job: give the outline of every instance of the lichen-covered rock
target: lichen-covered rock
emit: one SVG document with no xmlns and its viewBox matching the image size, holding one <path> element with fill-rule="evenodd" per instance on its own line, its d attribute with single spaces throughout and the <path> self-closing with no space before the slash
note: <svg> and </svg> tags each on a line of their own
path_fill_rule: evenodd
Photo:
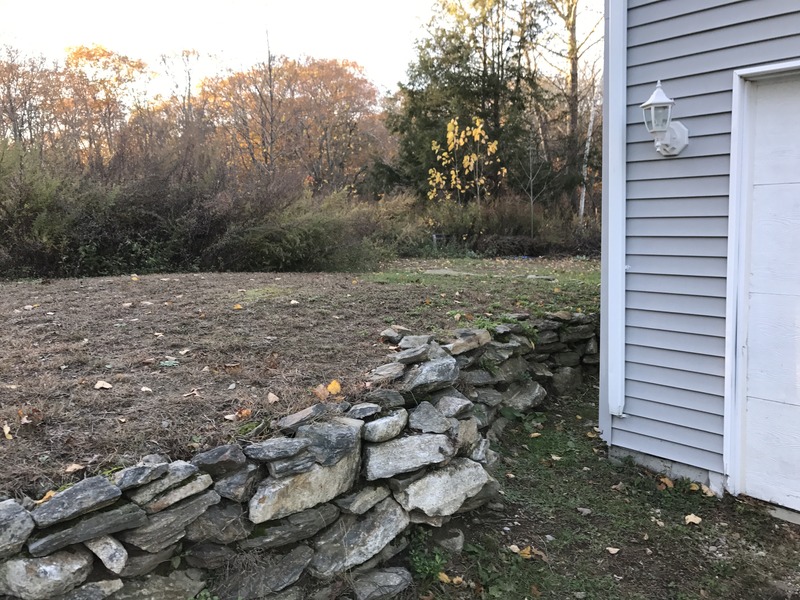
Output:
<svg viewBox="0 0 800 600">
<path fill-rule="evenodd" d="M 183 501 L 163 511 L 147 517 L 148 520 L 146 524 L 135 529 L 123 532 L 119 537 L 123 542 L 131 544 L 145 551 L 155 553 L 177 542 L 185 536 L 185 528 L 207 510 L 211 506 L 218 503 L 221 499 L 219 495 L 211 489 L 201 494 Z"/>
<path fill-rule="evenodd" d="M 108 535 L 104 535 L 90 540 L 86 540 L 84 544 L 103 564 L 108 570 L 118 575 L 124 570 L 127 565 L 128 559 L 128 553 L 124 546 L 116 539 Z"/>
<path fill-rule="evenodd" d="M 28 512 L 23 507 L 13 500 L 10 499 L 0 502 L 0 559 L 16 554 L 21 550 L 28 537 L 35 527 L 33 519 Z"/>
<path fill-rule="evenodd" d="M 248 462 L 244 467 L 237 471 L 221 478 L 216 481 L 214 485 L 214 489 L 221 497 L 242 503 L 247 502 L 254 492 L 258 483 L 262 478 L 262 472 L 260 464 Z"/>
<path fill-rule="evenodd" d="M 246 517 L 246 513 L 239 503 L 225 502 L 210 507 L 186 528 L 186 539 L 195 542 L 211 542 L 223 544 L 228 544 L 246 538 L 252 531 L 253 525 Z"/>
<path fill-rule="evenodd" d="M 96 476 L 82 480 L 71 487 L 54 495 L 50 500 L 38 506 L 30 513 L 38 527 L 47 527 L 104 507 L 113 503 L 121 496 L 121 490 L 104 477 Z"/>
<path fill-rule="evenodd" d="M 296 513 L 278 521 L 274 521 L 257 526 L 249 538 L 240 542 L 238 546 L 241 550 L 264 549 L 275 548 L 308 539 L 329 525 L 335 522 L 339 515 L 339 509 L 332 504 L 325 503 L 319 506 Z"/>
<path fill-rule="evenodd" d="M 198 467 L 201 470 L 213 476 L 219 476 L 240 469 L 246 463 L 246 458 L 240 446 L 236 444 L 227 444 L 196 455 L 191 459 L 191 463 Z"/>
<path fill-rule="evenodd" d="M 262 481 L 249 503 L 249 518 L 254 523 L 260 523 L 289 515 L 328 501 L 350 489 L 356 480 L 360 464 L 360 442 L 351 453 L 334 465 L 327 467 L 315 465 L 307 472 L 279 479 L 271 478 Z"/>
<path fill-rule="evenodd" d="M 65 594 L 85 581 L 91 570 L 93 558 L 88 551 L 80 547 L 75 547 L 70 550 L 63 550 L 42 558 L 30 558 L 16 557 L 0 563 L 0 594 L 6 594 L 27 600 L 44 600 L 60 594 Z"/>
<path fill-rule="evenodd" d="M 172 600 L 184 600 L 195 597 L 206 585 L 201 573 L 194 569 L 189 569 L 185 571 L 174 571 L 165 576 L 151 574 L 139 579 L 126 580 L 123 588 L 112 596 L 114 600 L 141 600 L 145 599 Z"/>
<path fill-rule="evenodd" d="M 460 371 L 455 359 L 451 357 L 446 357 L 418 364 L 411 368 L 405 375 L 400 385 L 401 391 L 412 394 L 421 394 L 430 392 L 453 385 L 458 380 Z"/>
<path fill-rule="evenodd" d="M 312 559 L 314 552 L 309 546 L 300 545 L 287 554 L 279 558 L 271 565 L 260 564 L 250 568 L 245 572 L 235 574 L 227 580 L 220 593 L 222 600 L 250 600 L 258 598 L 272 598 L 269 594 L 283 590 L 297 581 Z"/>
<path fill-rule="evenodd" d="M 147 484 L 159 478 L 167 473 L 169 463 L 165 461 L 161 462 L 149 463 L 141 462 L 135 466 L 129 467 L 115 473 L 112 478 L 115 485 L 122 491 Z"/>
<path fill-rule="evenodd" d="M 383 569 L 371 571 L 357 575 L 353 581 L 353 590 L 357 600 L 387 600 L 395 597 L 411 585 L 413 578 L 409 571 L 401 567 L 392 567 Z"/>
<path fill-rule="evenodd" d="M 486 330 L 482 329 L 477 330 L 464 329 L 456 331 L 457 339 L 443 347 L 453 355 L 457 355 L 462 354 L 468 351 L 477 349 L 491 342 L 492 338 L 490 333 Z"/>
<path fill-rule="evenodd" d="M 424 466 L 443 462 L 455 455 L 455 448 L 452 442 L 446 435 L 438 434 L 424 434 L 420 435 L 394 439 L 384 443 L 366 445 L 364 452 L 364 463 L 366 479 L 371 480 L 388 478 L 398 474 L 414 471 Z"/>
<path fill-rule="evenodd" d="M 450 425 L 446 417 L 429 402 L 423 401 L 414 409 L 410 413 L 408 422 L 409 428 L 426 433 L 444 433 L 449 430 Z"/>
<path fill-rule="evenodd" d="M 503 405 L 518 411 L 523 412 L 529 411 L 541 405 L 547 395 L 546 391 L 538 382 L 532 381 L 512 383 L 503 395 Z"/>
<path fill-rule="evenodd" d="M 391 498 L 387 498 L 359 518 L 354 515 L 343 515 L 337 526 L 329 528 L 316 538 L 313 543 L 316 552 L 309 566 L 309 572 L 316 577 L 326 579 L 362 563 L 376 555 L 409 525 L 408 514 Z"/>
<path fill-rule="evenodd" d="M 430 473 L 407 487 L 404 491 L 395 494 L 395 498 L 406 511 L 419 510 L 432 517 L 451 515 L 458 511 L 467 499 L 479 493 L 490 480 L 490 476 L 480 464 L 466 458 L 457 458 L 447 465 Z"/>
<path fill-rule="evenodd" d="M 364 402 L 353 405 L 344 416 L 354 419 L 364 419 L 378 414 L 381 410 L 381 406 L 375 403 L 368 402 Z"/>
<path fill-rule="evenodd" d="M 27 542 L 28 550 L 32 556 L 44 556 L 62 548 L 101 536 L 126 530 L 143 525 L 146 521 L 146 515 L 138 506 L 131 504 L 124 504 L 113 509 L 94 512 L 65 525 L 47 529 L 32 536 Z"/>
<path fill-rule="evenodd" d="M 297 455 L 310 446 L 311 440 L 298 439 L 283 437 L 278 437 L 249 445 L 244 450 L 245 455 L 253 460 L 262 461 L 270 461 L 292 457 Z"/>
<path fill-rule="evenodd" d="M 143 505 L 142 508 L 149 514 L 157 513 L 187 498 L 195 495 L 210 487 L 214 483 L 211 477 L 208 473 L 203 473 L 190 479 L 181 485 L 166 491 L 166 492 Z"/>
<path fill-rule="evenodd" d="M 404 429 L 408 421 L 408 412 L 403 408 L 398 408 L 385 416 L 374 420 L 365 424 L 363 430 L 363 440 L 370 442 L 385 442 L 398 436 Z"/>
<path fill-rule="evenodd" d="M 349 454 L 358 446 L 361 435 L 361 429 L 364 424 L 361 420 L 340 417 L 330 421 L 318 422 L 299 427 L 296 435 L 296 439 L 307 439 L 311 442 L 308 449 L 315 457 L 317 462 L 323 466 L 330 466 L 336 463 Z"/>
<path fill-rule="evenodd" d="M 351 514 L 363 514 L 390 495 L 390 491 L 387 487 L 370 485 L 350 494 L 337 498 L 334 502 L 342 511 Z"/>
</svg>

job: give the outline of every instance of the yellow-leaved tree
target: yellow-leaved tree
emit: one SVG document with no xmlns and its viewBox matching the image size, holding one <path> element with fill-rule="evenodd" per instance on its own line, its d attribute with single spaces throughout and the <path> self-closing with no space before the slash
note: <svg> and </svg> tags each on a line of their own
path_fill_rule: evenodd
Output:
<svg viewBox="0 0 800 600">
<path fill-rule="evenodd" d="M 473 117 L 471 125 L 461 128 L 456 117 L 447 124 L 446 141 L 444 146 L 434 139 L 431 147 L 441 168 L 431 168 L 428 173 L 429 199 L 456 200 L 461 203 L 474 198 L 480 207 L 481 199 L 491 196 L 490 186 L 497 186 L 506 175 L 506 169 L 500 165 L 500 160 L 497 154 L 499 142 L 490 140 L 484 128 L 484 120 L 478 117 Z"/>
</svg>

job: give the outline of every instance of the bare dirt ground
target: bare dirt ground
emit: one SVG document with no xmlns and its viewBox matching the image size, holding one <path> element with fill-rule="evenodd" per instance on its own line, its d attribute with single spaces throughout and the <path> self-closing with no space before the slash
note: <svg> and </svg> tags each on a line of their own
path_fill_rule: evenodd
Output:
<svg viewBox="0 0 800 600">
<path fill-rule="evenodd" d="M 382 363 L 387 351 L 378 333 L 394 322 L 420 332 L 439 331 L 465 325 L 472 317 L 492 318 L 495 313 L 524 310 L 537 311 L 583 303 L 590 309 L 598 294 L 596 260 L 533 260 L 471 260 L 405 261 L 371 274 L 221 273 L 151 275 L 0 283 L 0 426 L 8 429 L 0 438 L 0 494 L 37 496 L 82 477 L 117 469 L 155 451 L 178 459 L 239 437 L 258 424 L 317 402 L 312 388 L 337 378 L 348 401 L 364 393 L 363 374 Z M 234 421 L 224 419 L 238 412 L 249 417 Z M 95 389 L 99 381 L 112 387 Z M 270 392 L 280 401 L 269 403 Z"/>
</svg>

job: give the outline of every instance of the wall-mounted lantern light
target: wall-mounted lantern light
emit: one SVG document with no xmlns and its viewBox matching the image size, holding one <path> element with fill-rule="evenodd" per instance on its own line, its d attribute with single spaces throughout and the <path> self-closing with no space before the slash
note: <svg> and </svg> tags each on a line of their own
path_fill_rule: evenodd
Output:
<svg viewBox="0 0 800 600">
<path fill-rule="evenodd" d="M 656 151 L 665 156 L 677 156 L 688 144 L 688 129 L 678 121 L 671 121 L 672 106 L 676 103 L 663 92 L 660 79 L 655 90 L 647 101 L 641 105 L 643 111 L 646 128 L 654 137 Z"/>
</svg>

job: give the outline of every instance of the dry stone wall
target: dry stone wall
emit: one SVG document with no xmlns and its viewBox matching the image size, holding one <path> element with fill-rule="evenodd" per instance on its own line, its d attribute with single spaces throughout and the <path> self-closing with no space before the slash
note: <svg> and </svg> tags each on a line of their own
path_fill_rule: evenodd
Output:
<svg viewBox="0 0 800 600">
<path fill-rule="evenodd" d="M 189 462 L 153 455 L 108 477 L 88 477 L 38 505 L 24 506 L 14 500 L 0 501 L 0 596 L 22 600 L 183 599 L 195 597 L 214 577 L 214 593 L 224 600 L 327 598 L 330 591 L 310 592 L 346 572 L 354 600 L 377 600 L 395 597 L 411 583 L 411 574 L 403 568 L 382 566 L 407 546 L 406 531 L 412 522 L 440 527 L 454 515 L 480 507 L 495 497 L 500 486 L 490 473 L 497 456 L 490 446 L 504 426 L 503 407 L 522 414 L 540 406 L 549 394 L 566 394 L 580 385 L 583 369 L 598 364 L 597 318 L 581 314 L 558 313 L 530 322 L 524 314 L 489 330 L 463 328 L 444 341 L 395 327 L 380 333 L 391 349 L 386 363 L 367 374 L 369 391 L 356 403 L 318 404 L 272 423 L 272 437 L 258 442 L 224 445 L 196 455 Z"/>
</svg>

